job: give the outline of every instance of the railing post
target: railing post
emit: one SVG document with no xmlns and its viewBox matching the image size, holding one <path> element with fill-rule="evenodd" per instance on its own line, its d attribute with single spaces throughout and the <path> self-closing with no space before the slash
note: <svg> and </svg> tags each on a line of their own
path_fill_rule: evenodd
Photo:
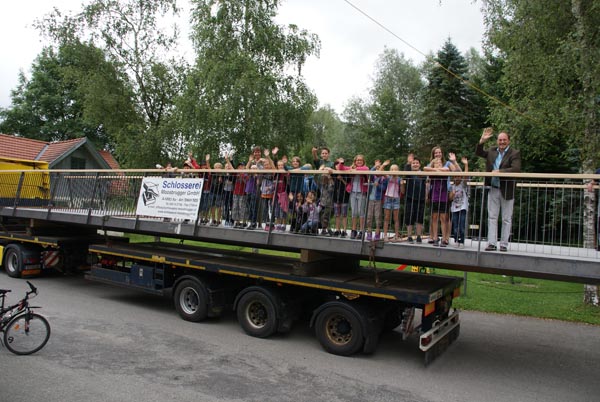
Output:
<svg viewBox="0 0 600 402">
<path fill-rule="evenodd" d="M 13 216 L 16 216 L 16 210 L 18 206 L 20 199 L 24 181 L 25 177 L 25 172 L 21 172 L 18 184 L 14 202 L 13 205 Z"/>
<path fill-rule="evenodd" d="M 49 219 L 52 209 L 55 204 L 54 200 L 56 196 L 56 192 L 59 187 L 62 176 L 60 173 L 52 173 L 50 176 L 50 194 L 47 207 L 47 212 L 46 219 Z M 56 182 L 52 179 L 53 175 L 57 177 Z"/>
<path fill-rule="evenodd" d="M 87 221 L 88 225 L 89 224 L 91 217 L 92 212 L 96 193 L 96 189 L 98 188 L 98 184 L 99 180 L 98 180 L 100 172 L 96 172 L 95 177 L 93 189 L 88 210 Z"/>
</svg>

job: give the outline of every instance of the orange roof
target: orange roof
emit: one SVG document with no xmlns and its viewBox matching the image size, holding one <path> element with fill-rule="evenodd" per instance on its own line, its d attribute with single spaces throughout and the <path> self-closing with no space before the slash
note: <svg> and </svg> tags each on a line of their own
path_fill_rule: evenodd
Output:
<svg viewBox="0 0 600 402">
<path fill-rule="evenodd" d="M 81 145 L 86 142 L 87 138 L 83 137 L 82 138 L 72 139 L 70 140 L 47 143 L 48 145 L 42 152 L 38 159 L 44 160 L 50 163 L 58 159 L 62 156 L 75 148 L 77 148 Z"/>
<path fill-rule="evenodd" d="M 14 158 L 32 160 L 39 160 L 38 156 L 48 143 L 43 141 L 2 134 L 0 134 L 0 156 L 10 158 Z"/>
<path fill-rule="evenodd" d="M 113 156 L 109 151 L 101 150 L 103 151 L 99 151 L 100 154 L 103 159 L 107 162 L 111 169 L 120 169 L 120 166 L 116 160 Z"/>
<path fill-rule="evenodd" d="M 30 160 L 46 161 L 50 164 L 83 145 L 87 142 L 87 138 L 83 137 L 64 141 L 48 142 L 5 134 L 0 134 L 0 157 L 14 158 Z M 107 151 L 99 151 L 101 157 L 112 169 L 118 169 L 119 165 L 112 155 Z"/>
</svg>

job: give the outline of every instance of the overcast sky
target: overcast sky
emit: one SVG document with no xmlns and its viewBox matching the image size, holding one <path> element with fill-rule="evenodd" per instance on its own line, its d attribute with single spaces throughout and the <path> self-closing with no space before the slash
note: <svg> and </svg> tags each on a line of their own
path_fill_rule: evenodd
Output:
<svg viewBox="0 0 600 402">
<path fill-rule="evenodd" d="M 346 102 L 353 96 L 364 96 L 371 85 L 376 60 L 385 47 L 396 49 L 416 64 L 422 62 L 425 54 L 438 51 L 449 37 L 463 54 L 472 46 L 480 50 L 484 28 L 479 4 L 471 0 L 386 0 L 348 0 L 354 5 L 386 27 L 403 40 L 394 37 L 343 0 L 283 0 L 277 21 L 282 24 L 293 23 L 320 36 L 322 46 L 319 58 L 309 59 L 303 73 L 309 86 L 315 91 L 321 104 L 330 104 L 340 114 Z M 78 11 L 83 0 L 21 0 L 17 1 L 3 1 L 0 17 L 0 41 L 2 60 L 0 64 L 0 107 L 8 107 L 10 103 L 10 91 L 16 87 L 20 69 L 29 76 L 31 63 L 44 45 L 38 33 L 32 26 L 33 21 L 56 7 L 63 11 Z M 183 9 L 183 21 L 187 21 L 189 7 L 186 1 L 178 0 Z M 193 56 L 188 44 L 182 44 L 181 49 L 188 57 Z"/>
</svg>

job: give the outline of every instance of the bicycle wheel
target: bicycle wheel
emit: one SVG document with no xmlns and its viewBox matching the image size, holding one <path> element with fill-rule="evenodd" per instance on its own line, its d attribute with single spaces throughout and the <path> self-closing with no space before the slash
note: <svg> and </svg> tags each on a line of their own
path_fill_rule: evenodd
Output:
<svg viewBox="0 0 600 402">
<path fill-rule="evenodd" d="M 4 343 L 7 349 L 13 353 L 19 355 L 28 355 L 36 352 L 45 346 L 50 336 L 50 326 L 47 320 L 41 315 L 34 313 L 25 313 L 12 318 L 6 327 L 4 334 Z"/>
</svg>

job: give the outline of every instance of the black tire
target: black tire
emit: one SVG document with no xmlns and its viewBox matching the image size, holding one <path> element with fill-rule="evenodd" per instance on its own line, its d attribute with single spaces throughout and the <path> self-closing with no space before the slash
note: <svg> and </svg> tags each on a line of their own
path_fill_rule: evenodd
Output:
<svg viewBox="0 0 600 402">
<path fill-rule="evenodd" d="M 315 322 L 315 329 L 317 338 L 324 349 L 328 352 L 336 355 L 347 356 L 353 355 L 362 349 L 365 341 L 363 328 L 359 318 L 351 309 L 340 305 L 333 305 L 325 308 L 318 315 Z"/>
<path fill-rule="evenodd" d="M 259 291 L 249 291 L 241 297 L 237 305 L 237 314 L 238 320 L 242 328 L 248 335 L 261 338 L 265 338 L 270 336 L 277 331 L 278 325 L 278 320 L 276 308 L 270 297 Z"/>
<path fill-rule="evenodd" d="M 23 250 L 18 244 L 12 244 L 5 247 L 4 252 L 4 259 L 3 266 L 4 266 L 8 276 L 15 278 L 20 278 L 23 270 Z"/>
<path fill-rule="evenodd" d="M 8 350 L 17 355 L 28 355 L 37 352 L 45 346 L 50 336 L 50 326 L 47 320 L 41 315 L 34 313 L 25 313 L 13 317 L 7 325 L 4 334 L 4 344 Z"/>
<path fill-rule="evenodd" d="M 175 307 L 180 317 L 187 321 L 198 322 L 206 319 L 208 312 L 208 294 L 203 283 L 202 282 L 190 279 L 185 279 L 177 287 L 174 296 L 174 301 Z"/>
</svg>

